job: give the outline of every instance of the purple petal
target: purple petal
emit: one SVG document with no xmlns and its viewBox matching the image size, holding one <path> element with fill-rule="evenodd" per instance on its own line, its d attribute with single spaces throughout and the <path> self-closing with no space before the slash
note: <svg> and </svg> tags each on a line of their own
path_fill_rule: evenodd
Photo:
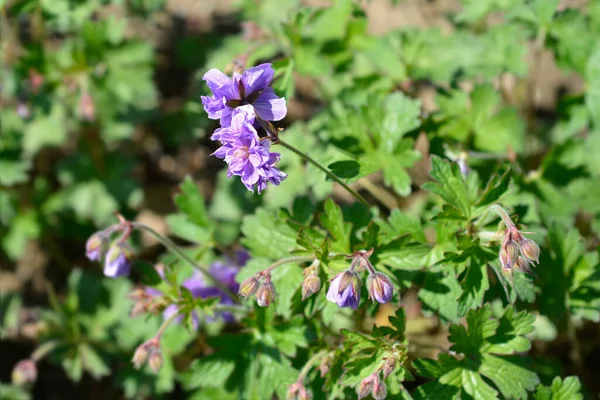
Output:
<svg viewBox="0 0 600 400">
<path fill-rule="evenodd" d="M 106 258 L 104 269 L 103 271 L 106 276 L 114 278 L 129 275 L 130 271 L 130 264 L 125 255 L 121 254 L 115 257 L 109 253 Z"/>
<path fill-rule="evenodd" d="M 254 102 L 253 105 L 257 114 L 266 121 L 278 121 L 284 118 L 287 112 L 286 103 L 285 99 L 277 96 L 272 88 L 266 87 Z"/>
<path fill-rule="evenodd" d="M 270 63 L 265 63 L 249 69 L 245 70 L 242 76 L 242 80 L 244 84 L 246 91 L 246 95 L 247 97 L 254 93 L 255 93 L 268 87 L 272 80 L 274 75 L 274 71 Z"/>
<path fill-rule="evenodd" d="M 218 99 L 213 96 L 210 97 L 206 96 L 201 96 L 202 103 L 207 114 L 210 119 L 221 119 L 224 111 L 226 107 L 223 103 L 221 99 Z"/>
<path fill-rule="evenodd" d="M 211 69 L 205 73 L 202 78 L 214 94 L 220 88 L 224 86 L 232 84 L 232 79 L 217 69 Z"/>
</svg>

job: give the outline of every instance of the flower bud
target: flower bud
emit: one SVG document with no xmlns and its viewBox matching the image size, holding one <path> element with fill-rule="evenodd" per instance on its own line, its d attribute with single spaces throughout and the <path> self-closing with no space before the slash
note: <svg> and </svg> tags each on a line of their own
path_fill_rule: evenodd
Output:
<svg viewBox="0 0 600 400">
<path fill-rule="evenodd" d="M 376 272 L 369 275 L 367 279 L 367 286 L 369 297 L 374 301 L 376 300 L 380 303 L 384 304 L 390 301 L 393 295 L 393 285 L 389 278 L 385 274 L 378 272 Z"/>
<path fill-rule="evenodd" d="M 35 362 L 31 359 L 25 359 L 20 361 L 19 361 L 13 369 L 11 377 L 14 384 L 20 386 L 25 386 L 31 384 L 35 382 L 37 378 L 37 368 Z"/>
<path fill-rule="evenodd" d="M 79 113 L 81 117 L 85 120 L 89 121 L 93 121 L 95 117 L 95 107 L 94 102 L 90 94 L 85 90 L 81 95 L 79 102 Z"/>
<path fill-rule="evenodd" d="M 374 384 L 374 380 L 376 375 L 370 375 L 362 380 L 357 389 L 357 393 L 358 397 L 359 400 L 364 398 L 368 396 L 368 394 L 372 391 Z"/>
<path fill-rule="evenodd" d="M 289 386 L 286 398 L 289 400 L 311 400 L 312 396 L 311 392 L 306 389 L 302 382 L 297 381 L 293 384 Z"/>
<path fill-rule="evenodd" d="M 321 280 L 318 276 L 314 274 L 310 274 L 304 278 L 302 285 L 302 298 L 303 302 L 309 296 L 318 292 L 320 288 L 321 284 Z"/>
<path fill-rule="evenodd" d="M 512 268 L 517 261 L 519 250 L 518 245 L 514 241 L 510 240 L 505 241 L 502 246 L 500 252 L 499 256 L 502 267 L 508 269 Z"/>
<path fill-rule="evenodd" d="M 133 253 L 127 244 L 119 242 L 113 243 L 108 251 L 105 261 L 104 274 L 109 277 L 115 278 L 126 275 L 130 273 L 131 266 L 130 262 L 133 257 Z"/>
<path fill-rule="evenodd" d="M 539 263 L 539 259 L 540 249 L 538 245 L 532 240 L 528 239 L 524 239 L 521 244 L 521 255 L 526 259 L 535 263 Z"/>
<path fill-rule="evenodd" d="M 247 297 L 251 296 L 256 293 L 259 287 L 260 283 L 258 279 L 253 275 L 242 282 L 240 286 L 238 294 L 242 297 Z"/>
<path fill-rule="evenodd" d="M 384 400 L 387 394 L 387 388 L 384 382 L 381 381 L 377 375 L 375 375 L 376 377 L 374 380 L 371 393 L 373 398 L 376 400 Z"/>
<path fill-rule="evenodd" d="M 134 368 L 138 369 L 147 362 L 149 358 L 151 358 L 153 354 L 157 352 L 160 353 L 160 343 L 158 338 L 152 338 L 141 345 L 137 348 L 134 354 L 132 361 Z"/>
<path fill-rule="evenodd" d="M 382 370 L 383 378 L 384 379 L 385 379 L 393 372 L 396 367 L 397 363 L 397 359 L 395 355 L 391 355 L 385 359 L 385 362 Z"/>
<path fill-rule="evenodd" d="M 526 259 L 522 257 L 518 257 L 517 263 L 515 265 L 518 270 L 528 273 L 532 273 L 532 271 L 530 267 L 530 262 L 526 260 Z"/>
<path fill-rule="evenodd" d="M 156 375 L 162 366 L 163 362 L 163 359 L 162 354 L 159 348 L 151 353 L 149 358 L 148 363 L 149 366 Z"/>
<path fill-rule="evenodd" d="M 97 232 L 90 236 L 86 243 L 86 255 L 89 260 L 94 261 L 98 261 L 102 257 L 103 249 L 105 245 L 105 238 L 101 233 Z"/>
<path fill-rule="evenodd" d="M 267 307 L 274 302 L 276 294 L 274 285 L 270 280 L 270 276 L 267 276 L 266 280 L 259 288 L 256 294 L 257 304 L 261 307 Z"/>
<path fill-rule="evenodd" d="M 357 309 L 360 301 L 360 280 L 357 273 L 351 270 L 346 270 L 346 271 L 336 276 L 332 280 L 326 296 L 327 300 L 336 303 L 340 307 L 350 307 L 355 310 Z"/>
</svg>

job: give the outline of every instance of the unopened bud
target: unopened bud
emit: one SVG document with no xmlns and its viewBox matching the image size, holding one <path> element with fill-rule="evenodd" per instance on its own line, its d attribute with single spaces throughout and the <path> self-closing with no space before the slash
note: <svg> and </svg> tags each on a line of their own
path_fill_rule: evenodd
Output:
<svg viewBox="0 0 600 400">
<path fill-rule="evenodd" d="M 524 239 L 521 244 L 521 255 L 528 260 L 539 264 L 539 259 L 540 249 L 538 245 L 532 240 L 528 239 Z"/>
<path fill-rule="evenodd" d="M 262 307 L 267 307 L 274 302 L 276 296 L 275 287 L 271 281 L 269 276 L 267 276 L 266 280 L 259 288 L 256 294 L 257 304 Z"/>
<path fill-rule="evenodd" d="M 247 297 L 251 296 L 256 293 L 259 287 L 260 283 L 258 279 L 253 275 L 242 282 L 240 286 L 238 294 L 242 297 Z"/>
<path fill-rule="evenodd" d="M 384 382 L 380 380 L 378 376 L 376 375 L 374 380 L 371 394 L 375 400 L 384 400 L 387 394 L 387 388 Z"/>
<path fill-rule="evenodd" d="M 321 286 L 321 281 L 318 276 L 314 274 L 310 274 L 304 278 L 302 285 L 302 298 L 303 302 L 309 296 L 318 292 Z"/>
<path fill-rule="evenodd" d="M 384 304 L 390 301 L 393 295 L 393 285 L 389 278 L 385 274 L 378 272 L 376 272 L 369 275 L 367 279 L 367 286 L 369 297 L 374 301 L 376 300 L 380 303 Z"/>
<path fill-rule="evenodd" d="M 532 273 L 532 271 L 530 267 L 530 262 L 526 260 L 526 259 L 522 257 L 518 257 L 517 263 L 515 265 L 519 270 L 528 273 Z"/>
<path fill-rule="evenodd" d="M 133 252 L 129 246 L 126 243 L 116 242 L 111 245 L 106 256 L 104 268 L 104 274 L 109 277 L 115 278 L 120 276 L 129 275 L 131 267 L 130 261 L 133 259 Z"/>
<path fill-rule="evenodd" d="M 101 233 L 97 232 L 90 236 L 86 243 L 86 255 L 90 261 L 98 261 L 102 256 L 103 251 L 105 246 L 105 238 Z"/>
<path fill-rule="evenodd" d="M 85 90 L 81 95 L 79 102 L 79 113 L 82 118 L 88 121 L 94 120 L 95 116 L 95 108 L 93 100 L 90 94 Z"/>
<path fill-rule="evenodd" d="M 13 369 L 11 377 L 14 384 L 20 386 L 25 386 L 31 384 L 35 382 L 37 378 L 37 368 L 35 362 L 31 359 L 25 359 L 20 361 L 19 361 Z"/>
<path fill-rule="evenodd" d="M 156 338 L 152 338 L 141 345 L 137 348 L 134 354 L 132 361 L 134 368 L 138 369 L 148 361 L 154 353 L 159 352 L 160 354 L 160 341 Z"/>
<path fill-rule="evenodd" d="M 384 379 L 385 379 L 393 372 L 396 367 L 397 363 L 397 359 L 393 354 L 385 359 L 385 362 L 382 370 L 383 378 Z"/>
<path fill-rule="evenodd" d="M 357 389 L 357 393 L 358 397 L 359 400 L 364 398 L 368 396 L 371 392 L 373 388 L 374 384 L 375 375 L 370 375 L 362 380 Z"/>
<path fill-rule="evenodd" d="M 321 362 L 318 368 L 320 372 L 320 377 L 324 378 L 330 370 L 332 361 L 331 353 L 321 360 Z"/>
<path fill-rule="evenodd" d="M 157 349 L 151 353 L 148 362 L 148 364 L 151 369 L 156 375 L 162 366 L 163 362 L 163 358 L 160 349 Z"/>
<path fill-rule="evenodd" d="M 349 270 L 345 270 L 342 274 L 339 279 L 338 295 L 347 289 L 349 285 L 353 285 L 352 286 L 354 292 L 359 292 L 358 282 L 358 276 L 356 272 Z"/>
<path fill-rule="evenodd" d="M 518 246 L 513 240 L 509 240 L 502 244 L 499 256 L 502 267 L 508 269 L 512 268 L 517 261 L 519 250 Z"/>
<path fill-rule="evenodd" d="M 289 386 L 286 398 L 289 400 L 308 400 L 312 399 L 312 393 L 306 389 L 302 382 L 296 382 Z"/>
</svg>

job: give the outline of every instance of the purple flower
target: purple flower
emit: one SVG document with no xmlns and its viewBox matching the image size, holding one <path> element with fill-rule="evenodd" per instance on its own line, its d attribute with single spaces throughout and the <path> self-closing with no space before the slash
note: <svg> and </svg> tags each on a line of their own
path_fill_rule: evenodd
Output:
<svg viewBox="0 0 600 400">
<path fill-rule="evenodd" d="M 212 96 L 202 96 L 202 102 L 206 111 L 211 119 L 219 119 L 223 127 L 230 126 L 233 110 L 243 105 L 252 105 L 254 112 L 266 121 L 277 121 L 284 118 L 287 111 L 285 99 L 277 96 L 273 89 L 269 87 L 274 75 L 274 71 L 270 63 L 265 63 L 244 71 L 241 75 L 235 72 L 232 79 L 217 69 L 210 69 L 203 77 L 213 94 Z"/>
<path fill-rule="evenodd" d="M 357 273 L 353 271 L 348 270 L 337 275 L 332 280 L 328 291 L 326 297 L 327 300 L 335 303 L 340 307 L 350 307 L 355 310 L 358 308 L 360 297 L 360 282 Z"/>
<path fill-rule="evenodd" d="M 104 246 L 105 240 L 102 234 L 97 232 L 90 236 L 86 243 L 86 254 L 87 258 L 91 261 L 98 261 L 102 256 L 102 251 Z"/>
<path fill-rule="evenodd" d="M 390 301 L 393 295 L 393 285 L 389 278 L 385 274 L 378 272 L 373 272 L 367 279 L 367 285 L 369 296 L 372 300 L 384 304 Z"/>
<path fill-rule="evenodd" d="M 123 276 L 129 275 L 131 267 L 130 261 L 132 257 L 132 252 L 126 244 L 122 243 L 115 243 L 109 249 L 105 259 L 104 270 L 104 274 L 109 277 L 115 278 Z"/>
<path fill-rule="evenodd" d="M 244 251 L 236 252 L 236 259 L 231 259 L 227 258 L 222 262 L 215 262 L 210 266 L 209 271 L 214 277 L 229 288 L 232 292 L 237 293 L 239 286 L 235 279 L 240 267 L 244 266 L 249 258 L 248 253 Z M 220 289 L 212 285 L 212 282 L 206 279 L 203 274 L 197 271 L 189 279 L 185 280 L 182 286 L 189 290 L 194 298 L 199 298 L 220 297 L 220 304 L 234 304 L 234 300 Z M 171 304 L 163 311 L 163 317 L 166 319 L 178 311 L 176 304 Z M 233 314 L 227 312 L 223 312 L 218 315 L 227 322 L 234 322 Z M 195 330 L 198 328 L 200 321 L 196 312 L 192 312 L 192 324 Z M 160 291 L 154 288 L 148 287 L 144 290 L 150 295 L 155 296 L 163 295 Z M 182 315 L 176 319 L 180 322 L 184 319 Z"/>
<path fill-rule="evenodd" d="M 234 110 L 230 125 L 219 128 L 215 131 L 211 137 L 211 140 L 217 141 L 217 140 L 224 144 L 227 143 L 233 143 L 241 134 L 245 132 L 253 134 L 258 138 L 258 134 L 253 126 L 254 118 L 254 114 L 252 106 L 247 105 L 239 107 Z"/>
<path fill-rule="evenodd" d="M 226 161 L 229 165 L 227 176 L 240 176 L 243 183 L 250 191 L 254 191 L 254 186 L 257 185 L 257 189 L 259 193 L 266 188 L 268 182 L 277 185 L 288 176 L 273 166 L 279 161 L 280 154 L 269 152 L 270 142 L 267 140 L 260 141 L 253 128 L 247 123 L 234 142 L 225 142 L 213 155 Z"/>
</svg>

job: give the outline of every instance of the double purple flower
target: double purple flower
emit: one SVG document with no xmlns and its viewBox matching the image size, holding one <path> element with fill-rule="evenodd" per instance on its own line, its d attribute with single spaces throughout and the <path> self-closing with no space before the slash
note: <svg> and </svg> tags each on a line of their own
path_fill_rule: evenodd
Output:
<svg viewBox="0 0 600 400">
<path fill-rule="evenodd" d="M 221 127 L 214 132 L 210 139 L 220 141 L 223 145 L 212 154 L 228 163 L 228 176 L 240 176 L 243 183 L 251 192 L 256 188 L 259 194 L 270 183 L 276 186 L 288 176 L 275 167 L 280 158 L 280 154 L 269 151 L 270 143 L 268 139 L 261 140 L 255 128 L 256 118 L 266 121 L 278 121 L 285 117 L 287 111 L 284 99 L 277 96 L 270 85 L 274 72 L 270 64 L 261 64 L 231 78 L 216 69 L 209 70 L 203 77 L 213 94 L 212 96 L 202 96 L 203 106 L 211 119 L 220 119 Z"/>
</svg>

